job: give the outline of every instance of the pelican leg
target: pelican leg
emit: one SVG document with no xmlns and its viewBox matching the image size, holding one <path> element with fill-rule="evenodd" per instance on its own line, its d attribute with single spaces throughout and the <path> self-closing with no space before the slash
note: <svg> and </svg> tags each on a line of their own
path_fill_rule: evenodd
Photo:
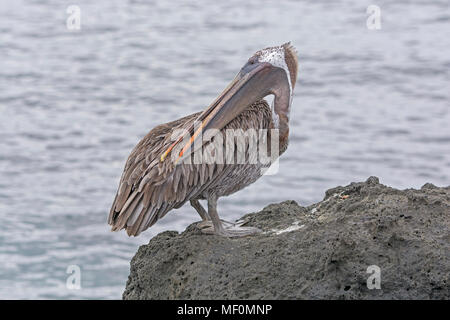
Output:
<svg viewBox="0 0 450 320">
<path fill-rule="evenodd" d="M 258 228 L 250 227 L 242 227 L 237 224 L 226 222 L 224 223 L 220 218 L 217 212 L 217 195 L 210 195 L 208 198 L 208 212 L 210 219 L 211 217 L 212 226 L 201 229 L 203 233 L 209 234 L 213 234 L 220 235 L 226 237 L 242 237 L 255 234 L 261 232 Z"/>
<path fill-rule="evenodd" d="M 203 207 L 199 201 L 199 200 L 194 199 L 196 200 L 190 200 L 191 205 L 198 213 L 201 217 L 202 221 L 196 226 L 201 229 L 210 227 L 214 226 L 210 218 L 208 213 Z M 234 223 L 223 220 L 221 220 L 223 224 L 224 224 L 231 227 L 237 225 Z"/>
<path fill-rule="evenodd" d="M 191 199 L 190 202 L 191 206 L 196 210 L 201 217 L 202 219 L 202 221 L 206 221 L 210 220 L 209 216 L 208 214 L 199 201 L 200 200 L 195 199 Z"/>
</svg>

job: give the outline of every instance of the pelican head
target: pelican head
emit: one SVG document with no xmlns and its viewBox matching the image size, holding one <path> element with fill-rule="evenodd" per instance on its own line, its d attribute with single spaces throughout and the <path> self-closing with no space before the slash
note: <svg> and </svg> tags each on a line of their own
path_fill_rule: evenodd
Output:
<svg viewBox="0 0 450 320">
<path fill-rule="evenodd" d="M 274 120 L 276 126 L 279 126 L 279 117 L 281 112 L 285 116 L 287 121 L 289 120 L 289 113 L 292 100 L 293 92 L 296 82 L 298 70 L 298 61 L 296 49 L 289 42 L 279 46 L 271 47 L 257 51 L 249 60 L 248 63 L 253 64 L 255 63 L 260 64 L 269 63 L 272 67 L 284 70 L 289 87 L 289 95 L 285 92 L 278 92 L 278 99 L 282 99 L 289 98 L 287 104 L 284 100 L 282 104 L 278 101 L 278 107 L 275 100 L 275 111 L 274 116 L 276 117 Z"/>
<path fill-rule="evenodd" d="M 280 46 L 270 47 L 257 51 L 247 62 L 241 69 L 235 78 L 204 113 L 207 120 L 204 124 L 205 129 L 210 128 L 221 129 L 233 119 L 248 106 L 268 95 L 274 94 L 274 115 L 277 119 L 275 126 L 288 126 L 290 108 L 298 70 L 298 61 L 295 49 L 289 42 Z"/>
<path fill-rule="evenodd" d="M 185 145 L 179 155 L 181 158 L 202 132 L 209 129 L 216 129 L 220 130 L 247 108 L 247 107 L 269 95 L 274 95 L 274 127 L 280 130 L 280 135 L 287 137 L 289 130 L 288 124 L 293 92 L 295 86 L 298 68 L 298 62 L 295 48 L 289 42 L 280 46 L 271 47 L 257 51 L 246 63 L 241 69 L 237 75 L 208 108 L 196 119 L 202 123 L 196 130 Z M 185 138 L 181 137 L 161 156 L 161 162 L 175 145 Z"/>
<path fill-rule="evenodd" d="M 283 69 L 286 73 L 290 85 L 291 91 L 295 86 L 298 69 L 298 62 L 296 49 L 289 43 L 284 44 L 280 46 L 271 47 L 257 51 L 249 60 L 249 62 L 268 63 L 275 67 Z"/>
</svg>

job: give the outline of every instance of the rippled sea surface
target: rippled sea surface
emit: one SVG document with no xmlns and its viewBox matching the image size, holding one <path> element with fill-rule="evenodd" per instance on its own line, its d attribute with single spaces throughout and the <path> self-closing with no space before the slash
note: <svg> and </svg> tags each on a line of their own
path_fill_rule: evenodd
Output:
<svg viewBox="0 0 450 320">
<path fill-rule="evenodd" d="M 106 220 L 126 158 L 134 146 L 152 127 L 205 108 L 228 83 L 252 54 L 258 49 L 291 41 L 298 49 L 300 68 L 291 115 L 290 149 L 281 157 L 279 174 L 264 177 L 253 185 L 219 203 L 219 212 L 227 221 L 257 211 L 269 203 L 292 199 L 304 206 L 321 200 L 327 188 L 363 180 L 372 175 L 379 176 L 382 183 L 398 188 L 421 187 L 426 181 L 442 186 L 450 183 L 450 14 L 448 1 L 378 1 L 381 11 L 381 30 L 369 30 L 366 25 L 368 3 L 357 1 L 240 1 L 234 0 L 210 3 L 199 1 L 20 1 L 0 1 L 0 298 L 120 298 L 129 273 L 129 262 L 139 245 L 147 243 L 152 236 L 164 230 L 182 230 L 199 217 L 188 205 L 172 212 L 138 238 L 128 238 L 124 232 L 110 233 Z M 66 26 L 68 4 L 78 5 L 81 10 L 81 30 L 71 32 Z M 66 284 L 70 264 L 81 268 L 81 290 L 70 290 Z"/>
</svg>

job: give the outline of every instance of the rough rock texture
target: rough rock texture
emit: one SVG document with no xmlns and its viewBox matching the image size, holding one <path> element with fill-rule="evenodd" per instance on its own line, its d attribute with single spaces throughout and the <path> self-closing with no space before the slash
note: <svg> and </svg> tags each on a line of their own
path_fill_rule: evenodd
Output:
<svg viewBox="0 0 450 320">
<path fill-rule="evenodd" d="M 264 234 L 238 239 L 233 239 L 204 235 L 193 224 L 180 234 L 170 231 L 159 234 L 146 245 L 141 246 L 131 262 L 131 272 L 123 295 L 123 299 L 450 299 L 449 277 L 450 267 L 450 187 L 439 188 L 427 183 L 419 190 L 409 189 L 401 191 L 379 184 L 378 178 L 370 177 L 366 182 L 353 184 L 328 190 L 323 201 L 308 207 L 301 207 L 294 200 L 270 205 L 260 212 L 247 215 L 243 217 L 249 226 L 255 226 L 264 230 Z M 367 289 L 367 278 L 371 275 L 366 269 L 372 265 L 380 266 L 381 273 L 381 289 Z"/>
</svg>

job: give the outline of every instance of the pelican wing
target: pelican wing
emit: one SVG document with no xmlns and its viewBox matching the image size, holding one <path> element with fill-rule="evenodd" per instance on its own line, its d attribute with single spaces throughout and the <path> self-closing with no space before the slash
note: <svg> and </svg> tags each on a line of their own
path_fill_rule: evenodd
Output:
<svg viewBox="0 0 450 320">
<path fill-rule="evenodd" d="M 109 215 L 108 222 L 112 227 L 113 232 L 126 228 L 128 235 L 137 235 L 152 225 L 174 207 L 179 207 L 187 200 L 186 195 L 192 193 L 190 187 L 195 180 L 188 178 L 192 167 L 184 164 L 175 166 L 170 161 L 160 162 L 160 156 L 171 142 L 171 135 L 173 130 L 191 124 L 200 114 L 196 113 L 174 121 L 160 125 L 151 130 L 134 148 L 126 162 L 120 181 L 118 190 Z"/>
</svg>

